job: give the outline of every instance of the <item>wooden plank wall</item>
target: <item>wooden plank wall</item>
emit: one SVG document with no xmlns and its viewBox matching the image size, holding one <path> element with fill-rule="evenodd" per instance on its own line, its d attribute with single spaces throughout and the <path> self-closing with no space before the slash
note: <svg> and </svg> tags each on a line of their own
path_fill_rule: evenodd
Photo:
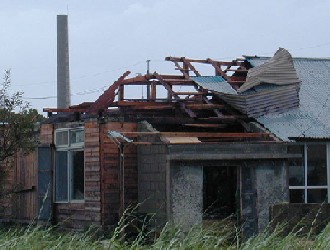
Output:
<svg viewBox="0 0 330 250">
<path fill-rule="evenodd" d="M 120 215 L 120 195 L 119 176 L 120 172 L 119 159 L 119 151 L 118 147 L 107 135 L 108 131 L 111 130 L 119 132 L 137 132 L 137 123 L 132 123 L 110 122 L 102 125 L 101 131 L 101 157 L 102 179 L 102 221 L 104 226 L 110 225 L 114 225 L 118 222 Z M 137 203 L 138 198 L 137 163 L 137 150 L 135 145 L 126 145 L 124 149 L 125 161 L 125 206 Z"/>
<path fill-rule="evenodd" d="M 37 150 L 27 155 L 22 154 L 24 153 L 18 153 L 16 159 L 14 171 L 14 191 L 15 189 L 13 204 L 13 217 L 18 221 L 24 221 L 28 222 L 32 220 L 36 217 L 38 213 L 37 194 Z"/>
<path fill-rule="evenodd" d="M 18 152 L 15 156 L 11 157 L 1 164 L 0 169 L 0 219 L 5 221 L 28 222 L 34 219 L 37 214 L 37 188 L 36 190 L 37 182 L 37 150 L 27 155 Z"/>
<path fill-rule="evenodd" d="M 43 124 L 41 125 L 40 134 L 40 144 L 43 145 L 49 145 L 54 143 L 54 131 L 53 124 Z"/>
<path fill-rule="evenodd" d="M 101 181 L 100 158 L 100 125 L 96 119 L 85 123 L 85 213 L 86 219 L 88 224 L 92 223 L 100 225 L 101 223 Z"/>
<path fill-rule="evenodd" d="M 35 151 L 27 155 L 19 151 L 15 156 L 11 157 L 1 164 L 0 169 L 0 219 L 7 221 L 25 222 L 29 222 L 35 218 L 38 214 L 37 193 L 37 148 Z M 43 138 L 42 132 L 40 137 Z"/>
</svg>

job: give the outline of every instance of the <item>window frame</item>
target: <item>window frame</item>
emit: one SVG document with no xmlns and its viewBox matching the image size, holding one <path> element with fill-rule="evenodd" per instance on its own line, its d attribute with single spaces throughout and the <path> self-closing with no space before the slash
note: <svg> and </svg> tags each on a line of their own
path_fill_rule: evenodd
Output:
<svg viewBox="0 0 330 250">
<path fill-rule="evenodd" d="M 67 152 L 67 180 L 68 186 L 66 192 L 67 190 L 67 200 L 62 200 L 58 201 L 56 198 L 56 157 L 54 157 L 54 164 L 55 168 L 54 175 L 54 193 L 53 195 L 55 204 L 56 203 L 65 203 L 63 204 L 70 203 L 84 203 L 85 201 L 85 184 L 86 180 L 85 175 L 85 153 L 84 156 L 84 167 L 83 165 L 84 171 L 83 169 L 84 175 L 84 198 L 82 199 L 73 199 L 72 196 L 73 181 L 72 178 L 74 169 L 72 161 L 72 152 L 78 151 L 82 151 L 84 154 L 85 133 L 83 136 L 83 142 L 73 143 L 71 143 L 71 138 L 70 133 L 78 131 L 83 131 L 84 134 L 84 127 L 78 127 L 76 128 L 62 128 L 56 129 L 54 134 L 55 148 L 55 155 L 57 151 L 58 152 Z M 69 143 L 65 144 L 56 145 L 57 139 L 57 134 L 62 132 L 67 132 L 68 142 Z"/>
<path fill-rule="evenodd" d="M 299 146 L 303 146 L 304 152 L 303 158 L 304 170 L 304 185 L 298 186 L 290 185 L 289 183 L 289 191 L 292 190 L 304 190 L 304 203 L 308 203 L 308 191 L 317 189 L 320 190 L 326 190 L 327 192 L 327 203 L 330 203 L 330 150 L 330 143 L 326 142 L 307 142 L 305 143 L 298 143 L 294 145 Z M 310 146 L 311 145 L 325 145 L 326 151 L 326 165 L 327 185 L 308 185 L 308 146 Z M 290 171 L 289 169 L 288 175 L 290 178 Z"/>
</svg>

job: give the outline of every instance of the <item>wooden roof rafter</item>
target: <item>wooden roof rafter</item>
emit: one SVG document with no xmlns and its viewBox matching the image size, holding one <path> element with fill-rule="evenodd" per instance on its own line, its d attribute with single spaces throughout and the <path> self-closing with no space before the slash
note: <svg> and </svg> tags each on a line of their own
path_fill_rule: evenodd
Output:
<svg viewBox="0 0 330 250">
<path fill-rule="evenodd" d="M 190 78 L 189 72 L 193 72 L 197 76 L 202 76 L 192 63 L 202 63 L 212 65 L 220 75 L 230 82 L 227 72 L 235 70 L 230 67 L 237 66 L 237 72 L 246 72 L 245 61 L 234 60 L 231 62 L 216 61 L 211 59 L 201 60 L 196 60 L 183 57 L 169 57 L 165 59 L 174 62 L 178 69 L 181 71 L 182 75 L 163 75 L 155 73 L 141 76 L 141 75 L 130 78 L 126 78 L 130 72 L 126 72 L 116 81 L 93 103 L 87 103 L 83 105 L 76 105 L 66 109 L 43 109 L 47 112 L 95 113 L 96 114 L 107 113 L 112 114 L 129 114 L 140 114 L 146 117 L 150 117 L 155 115 L 161 117 L 169 117 L 174 115 L 176 120 L 178 117 L 175 109 L 180 108 L 187 116 L 184 117 L 192 119 L 184 123 L 192 127 L 196 126 L 205 127 L 217 127 L 214 123 L 224 124 L 233 123 L 240 119 L 236 112 L 230 112 L 230 109 L 227 110 L 227 105 L 223 104 L 215 103 L 207 97 L 212 94 L 200 86 Z M 124 98 L 124 87 L 132 85 L 151 85 L 151 94 L 148 99 L 134 99 L 130 100 Z M 168 94 L 167 98 L 162 99 L 157 97 L 155 92 L 158 85 L 162 85 L 166 90 Z M 196 91 L 175 91 L 177 86 L 190 86 L 194 87 Z M 159 115 L 154 111 L 160 111 Z M 118 100 L 114 99 L 118 96 Z"/>
<path fill-rule="evenodd" d="M 114 101 L 115 97 L 115 90 L 119 88 L 126 77 L 131 73 L 130 71 L 126 71 L 123 75 L 106 90 L 86 111 L 88 113 L 94 113 L 98 112 L 103 111 L 108 108 L 109 105 Z"/>
<path fill-rule="evenodd" d="M 171 85 L 166 82 L 160 75 L 157 75 L 156 77 L 163 85 L 168 92 L 169 93 L 169 97 L 172 96 L 176 99 L 179 100 L 181 99 L 179 95 L 175 92 L 172 89 Z M 190 117 L 195 118 L 196 116 L 197 115 L 182 102 L 180 102 L 180 108 L 187 113 Z"/>
<path fill-rule="evenodd" d="M 182 57 L 182 61 L 184 65 L 190 69 L 190 70 L 194 72 L 196 76 L 201 76 L 201 75 L 191 63 L 190 61 L 189 63 L 189 61 L 184 58 L 186 57 Z"/>
<path fill-rule="evenodd" d="M 181 67 L 178 62 L 174 62 L 175 65 L 177 70 L 180 70 L 183 75 L 185 78 L 185 79 L 189 79 L 189 69 Z"/>
<path fill-rule="evenodd" d="M 221 76 L 226 80 L 229 82 L 231 81 L 230 76 L 226 73 L 229 71 L 233 71 L 234 73 L 238 73 L 238 72 L 246 74 L 248 71 L 247 65 L 245 61 L 240 59 L 238 59 L 230 61 L 220 61 L 214 60 L 210 58 L 203 60 L 205 59 L 190 59 L 183 57 L 166 57 L 165 59 L 166 61 L 170 61 L 172 62 L 177 66 L 179 62 L 181 62 L 185 64 L 183 65 L 188 65 L 189 71 L 194 71 L 198 72 L 194 66 L 190 63 L 198 63 L 209 64 L 213 66 L 215 70 L 217 75 Z M 186 71 L 182 68 L 179 68 L 182 73 Z M 232 69 L 233 65 L 238 67 L 238 69 Z M 223 66 L 227 67 L 224 70 L 220 67 L 223 67 Z M 198 73 L 199 75 L 196 74 L 196 76 L 202 76 Z M 186 74 L 183 75 L 187 78 Z M 192 67 L 189 67 L 190 64 Z"/>
</svg>

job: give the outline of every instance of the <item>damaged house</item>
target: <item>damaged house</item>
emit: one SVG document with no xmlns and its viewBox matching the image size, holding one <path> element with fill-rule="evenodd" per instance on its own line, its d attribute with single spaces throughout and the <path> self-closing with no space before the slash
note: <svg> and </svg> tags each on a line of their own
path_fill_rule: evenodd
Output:
<svg viewBox="0 0 330 250">
<path fill-rule="evenodd" d="M 208 220 L 217 220 L 232 216 L 242 227 L 243 233 L 248 236 L 263 230 L 269 222 L 269 208 L 276 203 L 290 202 L 295 203 L 317 203 L 328 202 L 329 182 L 329 111 L 328 98 L 330 87 L 328 83 L 330 59 L 294 58 L 284 49 L 279 49 L 272 58 L 248 57 L 231 61 L 200 60 L 172 57 L 166 57 L 167 61 L 174 63 L 180 74 L 166 75 L 155 73 L 130 78 L 128 70 L 104 92 L 95 102 L 82 104 L 63 109 L 44 108 L 49 117 L 41 126 L 39 150 L 29 162 L 35 165 L 32 182 L 29 187 L 13 194 L 11 208 L 4 217 L 13 220 L 30 220 L 37 216 L 41 220 L 59 224 L 67 228 L 83 229 L 93 224 L 106 227 L 116 224 L 126 208 L 131 204 L 139 204 L 138 212 L 142 214 L 154 214 L 155 226 L 159 229 L 168 221 L 180 224 L 185 227 Z M 124 94 L 133 86 L 142 86 L 147 94 L 146 98 L 126 99 Z M 14 174 L 23 172 L 23 167 L 17 164 L 8 180 L 13 186 L 28 176 Z M 214 68 L 215 76 L 204 76 L 197 70 L 200 63 Z M 32 194 L 35 198 L 24 204 L 24 196 Z M 34 214 L 19 211 L 30 211 L 33 205 Z M 30 164 L 25 164 L 24 171 L 28 171 Z"/>
</svg>

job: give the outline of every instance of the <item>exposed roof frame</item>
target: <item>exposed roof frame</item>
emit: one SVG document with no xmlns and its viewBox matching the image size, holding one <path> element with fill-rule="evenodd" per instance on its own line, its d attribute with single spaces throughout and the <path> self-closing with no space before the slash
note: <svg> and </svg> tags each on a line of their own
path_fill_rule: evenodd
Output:
<svg viewBox="0 0 330 250">
<path fill-rule="evenodd" d="M 47 112 L 63 112 L 86 113 L 101 113 L 106 111 L 110 107 L 131 107 L 130 110 L 154 110 L 159 109 L 161 110 L 172 109 L 179 106 L 173 106 L 173 102 L 178 102 L 181 110 L 188 114 L 190 118 L 196 118 L 197 116 L 194 111 L 198 105 L 204 105 L 202 109 L 211 109 L 212 105 L 214 105 L 206 96 L 210 94 L 208 91 L 200 87 L 189 78 L 189 71 L 193 72 L 197 76 L 202 76 L 192 63 L 196 62 L 199 63 L 210 64 L 215 68 L 216 74 L 220 75 L 230 82 L 227 74 L 231 67 L 234 66 L 244 67 L 245 70 L 246 62 L 241 60 L 234 60 L 230 62 L 216 61 L 209 58 L 205 60 L 200 60 L 190 59 L 183 57 L 166 57 L 165 60 L 174 62 L 177 67 L 177 69 L 181 71 L 182 75 L 162 75 L 155 73 L 142 76 L 137 76 L 132 78 L 126 79 L 130 72 L 126 72 L 116 81 L 93 103 L 85 103 L 73 106 L 67 109 L 43 109 Z M 148 100 L 134 101 L 135 104 L 140 102 L 144 104 L 140 105 L 129 105 L 130 100 L 124 99 L 124 85 L 147 85 L 151 86 L 151 98 Z M 156 93 L 156 85 L 162 85 L 168 91 L 167 104 L 161 99 L 162 104 L 157 106 L 152 105 L 152 103 L 157 102 Z M 177 92 L 173 90 L 172 86 L 193 86 L 196 90 L 196 92 Z M 216 117 L 221 119 L 225 117 L 218 107 L 213 106 L 213 110 Z M 192 109 L 189 101 L 190 101 L 196 104 Z M 226 69 L 222 70 L 221 66 L 226 66 Z M 116 96 L 118 96 L 118 102 L 115 101 Z M 182 63 L 182 68 L 178 63 Z M 181 97 L 187 97 L 184 99 Z M 156 79 L 153 81 L 149 80 Z M 195 97 L 191 99 L 190 97 Z"/>
<path fill-rule="evenodd" d="M 246 79 L 238 80 L 227 74 L 229 70 L 235 72 L 233 73 L 247 74 L 248 70 L 248 63 L 243 59 L 238 59 L 230 61 L 220 61 L 214 60 L 210 58 L 205 59 L 191 59 L 183 57 L 166 57 L 165 60 L 173 62 L 176 66 L 178 70 L 182 72 L 185 78 L 189 77 L 189 71 L 193 71 L 197 77 L 201 75 L 191 63 L 198 63 L 209 64 L 213 66 L 217 75 L 222 76 L 228 83 L 232 84 L 239 84 L 243 83 Z M 179 62 L 183 63 L 183 67 L 179 66 Z M 232 69 L 233 66 L 238 67 L 238 69 Z M 226 67 L 224 70 L 220 67 Z"/>
</svg>

